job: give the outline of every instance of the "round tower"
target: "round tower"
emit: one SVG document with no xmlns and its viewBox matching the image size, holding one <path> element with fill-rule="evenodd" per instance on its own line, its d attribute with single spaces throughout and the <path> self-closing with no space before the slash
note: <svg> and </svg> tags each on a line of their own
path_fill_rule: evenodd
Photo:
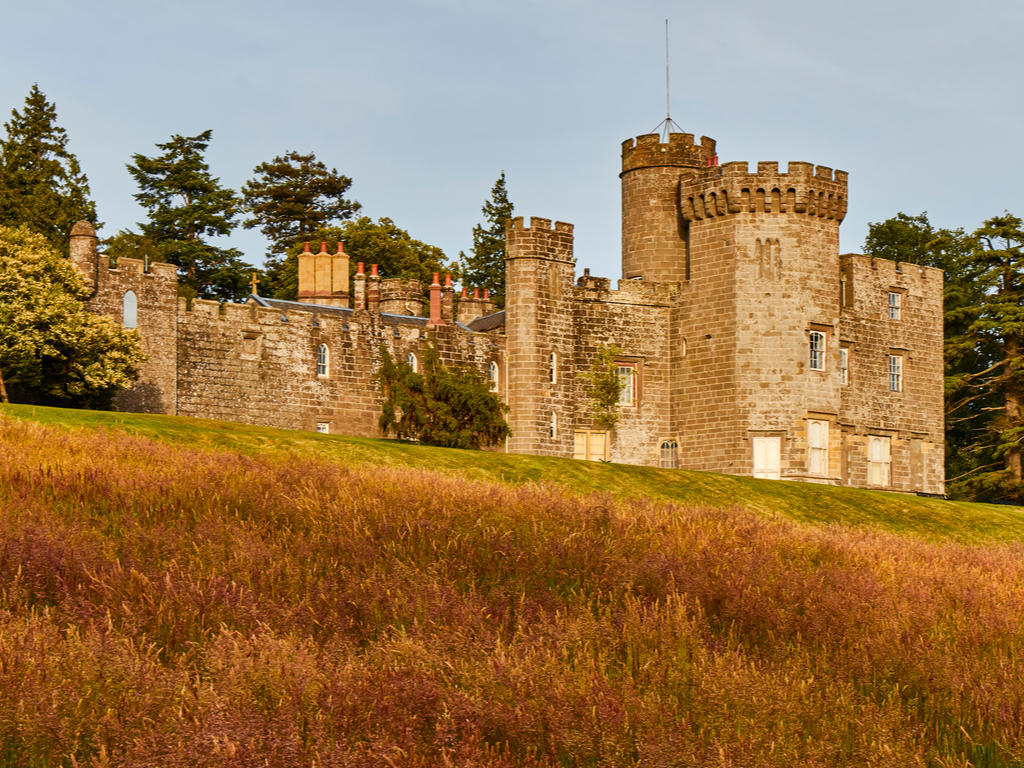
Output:
<svg viewBox="0 0 1024 768">
<path fill-rule="evenodd" d="M 670 132 L 668 143 L 661 143 L 659 134 L 649 134 L 625 141 L 622 146 L 622 256 L 623 278 L 660 282 L 688 280 L 688 258 L 687 229 L 679 210 L 680 174 L 690 170 L 703 168 L 717 164 L 714 140 L 704 136 L 697 145 L 692 134 Z"/>
</svg>

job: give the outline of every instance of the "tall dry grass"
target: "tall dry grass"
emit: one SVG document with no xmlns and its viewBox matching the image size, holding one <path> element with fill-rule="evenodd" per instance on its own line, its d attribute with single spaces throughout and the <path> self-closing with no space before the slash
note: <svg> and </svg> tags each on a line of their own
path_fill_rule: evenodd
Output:
<svg viewBox="0 0 1024 768">
<path fill-rule="evenodd" d="M 571 497 L 551 488 L 475 484 L 439 474 L 195 451 L 112 432 L 67 432 L 0 419 L 0 764 L 18 766 L 915 766 L 1019 765 L 1024 753 L 1024 560 L 1021 546 L 938 544 L 859 529 L 809 527 L 732 510 L 678 508 L 639 501 L 625 506 L 602 496 Z"/>
</svg>

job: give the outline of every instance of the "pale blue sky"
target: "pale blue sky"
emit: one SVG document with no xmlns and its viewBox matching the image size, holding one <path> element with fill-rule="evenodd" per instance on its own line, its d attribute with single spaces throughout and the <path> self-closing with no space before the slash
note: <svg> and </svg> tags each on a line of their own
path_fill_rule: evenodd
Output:
<svg viewBox="0 0 1024 768">
<path fill-rule="evenodd" d="M 891 1 L 666 2 L 662 0 L 519 0 L 427 0 L 228 2 L 186 0 L 163 4 L 37 0 L 5 7 L 0 34 L 0 115 L 20 106 L 34 81 L 54 104 L 88 178 L 107 236 L 142 219 L 125 165 L 133 153 L 154 154 L 157 141 L 214 130 L 207 161 L 222 183 L 237 189 L 250 177 L 254 166 L 288 150 L 310 152 L 355 180 L 351 193 L 374 219 L 383 215 L 452 256 L 471 246 L 471 230 L 498 174 L 504 169 L 516 212 L 575 223 L 578 270 L 619 277 L 619 158 L 621 141 L 652 130 L 665 116 L 664 19 L 671 23 L 672 117 L 688 132 L 717 139 L 720 161 L 805 160 L 850 172 L 850 209 L 841 230 L 843 252 L 860 250 L 869 222 L 927 209 L 935 225 L 971 228 L 1005 209 L 1024 216 L 1024 45 L 1024 4 L 1016 0 L 978 0 L 973 3 Z M 254 230 L 231 238 L 251 262 L 261 263 L 265 242 Z"/>
</svg>

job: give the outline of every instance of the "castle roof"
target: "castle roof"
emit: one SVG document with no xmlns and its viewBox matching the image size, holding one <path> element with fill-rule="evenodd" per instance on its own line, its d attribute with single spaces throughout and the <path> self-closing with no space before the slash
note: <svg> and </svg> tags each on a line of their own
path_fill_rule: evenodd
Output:
<svg viewBox="0 0 1024 768">
<path fill-rule="evenodd" d="M 505 310 L 476 318 L 468 323 L 468 328 L 475 332 L 485 332 L 505 325 Z"/>
</svg>

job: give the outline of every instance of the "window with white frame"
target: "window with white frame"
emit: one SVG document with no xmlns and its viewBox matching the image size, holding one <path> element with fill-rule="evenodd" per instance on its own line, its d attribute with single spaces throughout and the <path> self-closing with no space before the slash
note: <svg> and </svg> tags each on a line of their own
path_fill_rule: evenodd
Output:
<svg viewBox="0 0 1024 768">
<path fill-rule="evenodd" d="M 873 486 L 886 487 L 890 486 L 891 464 L 891 443 L 889 437 L 882 437 L 870 436 L 868 446 L 868 484 Z"/>
<path fill-rule="evenodd" d="M 329 422 L 317 422 L 316 427 L 317 433 L 325 434 L 329 434 Z"/>
<path fill-rule="evenodd" d="M 898 291 L 888 291 L 888 318 L 891 320 L 900 320 L 902 311 L 902 293 Z"/>
<path fill-rule="evenodd" d="M 627 364 L 619 363 L 617 366 L 617 372 L 621 386 L 619 402 L 620 406 L 631 407 L 636 406 L 638 395 L 637 368 L 635 364 Z"/>
<path fill-rule="evenodd" d="M 825 367 L 826 333 L 818 331 L 811 331 L 809 334 L 809 362 L 811 370 L 824 371 Z"/>
<path fill-rule="evenodd" d="M 770 479 L 777 480 L 781 478 L 780 459 L 781 438 L 777 436 L 759 436 L 753 438 L 753 474 L 755 478 Z"/>
<path fill-rule="evenodd" d="M 893 392 L 902 392 L 903 386 L 903 357 L 900 355 L 890 354 L 888 358 L 889 390 Z"/>
<path fill-rule="evenodd" d="M 406 362 L 415 374 L 418 372 L 418 359 L 414 352 L 407 353 Z"/>
<path fill-rule="evenodd" d="M 846 386 L 849 382 L 849 364 L 850 360 L 849 349 L 843 346 L 840 350 L 840 359 L 839 363 L 841 384 Z"/>
<path fill-rule="evenodd" d="M 126 328 L 137 328 L 138 322 L 138 303 L 137 296 L 133 291 L 129 290 L 125 294 L 123 298 L 123 326 Z"/>
<path fill-rule="evenodd" d="M 326 344 L 320 344 L 317 353 L 317 375 L 320 377 L 327 377 L 329 370 L 329 351 Z"/>
<path fill-rule="evenodd" d="M 497 362 L 493 361 L 489 363 L 488 372 L 488 377 L 489 391 L 494 392 L 498 392 L 498 386 L 499 368 Z"/>
<path fill-rule="evenodd" d="M 676 469 L 679 468 L 678 449 L 678 445 L 676 441 L 663 441 L 660 446 L 660 458 L 659 467 L 664 468 Z"/>
<path fill-rule="evenodd" d="M 554 439 L 557 435 L 557 416 L 556 412 L 552 410 L 550 414 L 549 425 L 549 438 Z"/>
<path fill-rule="evenodd" d="M 553 384 L 557 384 L 557 358 L 556 353 L 552 352 L 549 356 L 549 383 Z"/>
<path fill-rule="evenodd" d="M 808 420 L 808 473 L 816 475 L 828 475 L 828 422 L 820 420 Z"/>
</svg>

